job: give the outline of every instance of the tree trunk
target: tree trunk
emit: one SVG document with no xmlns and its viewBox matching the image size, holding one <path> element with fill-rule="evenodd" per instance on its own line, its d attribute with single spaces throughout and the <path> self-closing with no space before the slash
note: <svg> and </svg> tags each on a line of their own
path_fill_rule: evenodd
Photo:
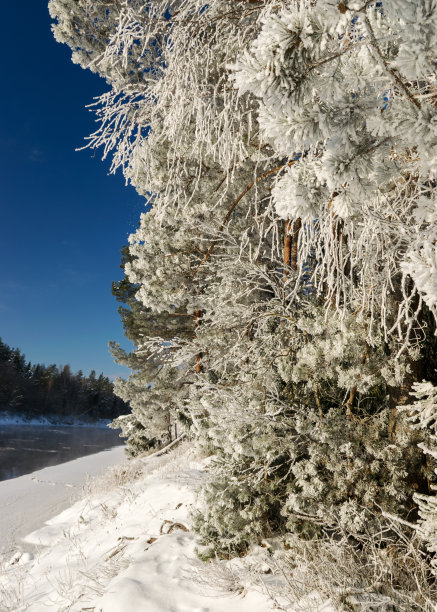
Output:
<svg viewBox="0 0 437 612">
<path fill-rule="evenodd" d="M 293 222 L 289 220 L 285 221 L 283 256 L 283 280 L 285 284 L 290 268 L 294 271 L 297 271 L 298 265 L 298 238 L 302 223 L 300 217 Z"/>
<path fill-rule="evenodd" d="M 285 221 L 284 249 L 283 247 L 283 260 L 284 266 L 283 270 L 284 280 L 288 274 L 291 263 L 292 253 L 292 224 L 290 220 Z"/>
<path fill-rule="evenodd" d="M 298 265 L 298 240 L 300 231 L 302 226 L 301 217 L 295 220 L 293 227 L 292 255 L 291 262 L 291 266 L 294 271 L 297 271 Z"/>
<path fill-rule="evenodd" d="M 171 412 L 172 411 L 168 410 L 167 419 L 167 424 L 169 440 L 170 444 L 172 441 L 172 435 L 171 416 Z"/>
<path fill-rule="evenodd" d="M 202 366 L 201 362 L 203 354 L 204 353 L 200 352 L 196 354 L 196 363 L 195 370 L 196 374 L 199 374 L 202 370 Z M 196 326 L 200 325 L 203 314 L 201 310 L 196 310 L 195 312 L 195 316 Z"/>
</svg>

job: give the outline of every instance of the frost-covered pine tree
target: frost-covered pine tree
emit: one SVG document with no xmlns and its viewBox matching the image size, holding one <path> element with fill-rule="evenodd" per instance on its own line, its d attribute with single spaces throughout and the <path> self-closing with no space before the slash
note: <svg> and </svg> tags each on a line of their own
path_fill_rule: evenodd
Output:
<svg viewBox="0 0 437 612">
<path fill-rule="evenodd" d="M 397 404 L 406 404 L 412 383 L 424 377 L 435 381 L 435 324 L 436 154 L 435 57 L 437 5 L 427 0 L 339 1 L 178 1 L 50 0 L 57 38 L 73 47 L 74 60 L 104 76 L 112 88 L 94 104 L 100 125 L 87 144 L 102 151 L 151 204 L 131 239 L 125 274 L 136 288 L 135 298 L 151 320 L 179 315 L 191 317 L 191 333 L 185 337 L 138 331 L 132 355 L 118 355 L 137 371 L 129 381 L 119 383 L 119 393 L 132 404 L 132 425 L 139 423 L 158 439 L 175 416 L 183 414 L 194 435 L 215 454 L 197 525 L 205 542 L 222 551 L 242 551 L 256 538 L 288 530 L 311 536 L 331 516 L 349 533 L 358 533 L 378 508 L 405 515 L 415 509 L 413 492 L 422 493 L 432 475 L 416 447 L 426 435 L 398 415 Z"/>
<path fill-rule="evenodd" d="M 151 446 L 167 441 L 171 441 L 178 431 L 178 422 L 183 415 L 179 409 L 178 396 L 181 392 L 181 386 L 178 381 L 182 371 L 168 365 L 168 357 L 173 347 L 169 346 L 174 337 L 187 338 L 192 336 L 195 323 L 192 316 L 184 312 L 176 312 L 174 308 L 167 312 L 154 313 L 150 307 L 145 307 L 136 296 L 139 285 L 132 282 L 125 276 L 121 281 L 113 283 L 113 293 L 121 305 L 119 309 L 123 324 L 125 334 L 134 345 L 134 349 L 129 353 L 119 347 L 119 343 L 111 342 L 111 350 L 116 361 L 130 368 L 132 372 L 127 380 L 119 379 L 114 383 L 119 396 L 130 402 L 132 413 L 115 420 L 111 426 L 122 430 L 121 435 L 126 438 L 127 449 L 130 455 L 135 455 L 144 451 Z M 126 246 L 122 248 L 122 267 L 135 264 L 135 258 Z M 147 346 L 146 339 L 152 337 L 156 339 L 151 347 Z M 157 354 L 156 345 L 163 349 Z"/>
<path fill-rule="evenodd" d="M 425 441 L 419 445 L 424 454 L 427 465 L 431 473 L 437 474 L 437 388 L 429 382 L 415 383 L 413 394 L 415 402 L 402 410 L 408 414 L 409 420 L 414 423 L 416 428 L 425 433 Z M 427 544 L 427 548 L 432 555 L 431 564 L 434 574 L 437 575 L 437 561 L 436 557 L 437 549 L 437 485 L 429 482 L 429 490 L 427 495 L 418 493 L 415 494 L 415 499 L 418 505 L 420 518 L 418 522 L 418 528 L 419 532 Z"/>
<path fill-rule="evenodd" d="M 358 309 L 382 325 L 387 338 L 394 335 L 403 346 L 411 339 L 411 331 L 420 314 L 423 299 L 432 310 L 434 306 L 433 290 L 435 241 L 435 160 L 437 144 L 435 94 L 435 56 L 437 7 L 426 0 L 369 2 L 352 1 L 346 2 L 291 2 L 282 7 L 270 6 L 263 17 L 261 31 L 234 65 L 232 78 L 241 95 L 251 92 L 259 101 L 258 117 L 262 139 L 271 144 L 275 151 L 291 159 L 300 158 L 276 182 L 272 194 L 278 217 L 293 221 L 301 218 L 305 223 L 298 239 L 302 262 L 315 252 L 314 285 L 329 298 L 337 310 Z M 370 340 L 374 330 L 370 324 L 368 330 Z"/>
</svg>

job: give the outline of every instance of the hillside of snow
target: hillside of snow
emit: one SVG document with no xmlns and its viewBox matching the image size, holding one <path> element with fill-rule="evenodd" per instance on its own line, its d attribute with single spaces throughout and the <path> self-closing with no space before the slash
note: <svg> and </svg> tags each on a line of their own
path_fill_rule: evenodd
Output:
<svg viewBox="0 0 437 612">
<path fill-rule="evenodd" d="M 196 556 L 197 536 L 190 531 L 190 515 L 199 483 L 206 477 L 205 462 L 196 457 L 194 450 L 186 443 L 168 454 L 129 462 L 125 460 L 109 470 L 104 476 L 89 483 L 84 497 L 40 528 L 26 536 L 21 550 L 4 560 L 0 580 L 0 611 L 59 612 L 63 611 L 128 612 L 268 612 L 275 610 L 332 610 L 329 604 L 311 598 L 291 606 L 288 598 L 280 595 L 284 588 L 283 579 L 272 571 L 268 563 L 269 552 L 262 548 L 256 549 L 244 559 L 204 563 Z"/>
</svg>

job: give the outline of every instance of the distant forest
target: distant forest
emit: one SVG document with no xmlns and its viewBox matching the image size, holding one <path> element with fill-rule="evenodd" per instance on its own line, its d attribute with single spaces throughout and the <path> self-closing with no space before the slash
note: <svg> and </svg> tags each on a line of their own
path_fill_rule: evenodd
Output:
<svg viewBox="0 0 437 612">
<path fill-rule="evenodd" d="M 69 365 L 64 366 L 33 364 L 27 361 L 24 354 L 18 348 L 11 348 L 0 339 L 0 412 L 31 418 L 41 416 L 48 416 L 56 419 L 93 421 L 99 419 L 113 419 L 129 411 L 127 404 L 113 394 L 113 382 L 101 373 L 98 377 L 93 369 L 87 378 L 82 372 L 72 373 Z"/>
</svg>

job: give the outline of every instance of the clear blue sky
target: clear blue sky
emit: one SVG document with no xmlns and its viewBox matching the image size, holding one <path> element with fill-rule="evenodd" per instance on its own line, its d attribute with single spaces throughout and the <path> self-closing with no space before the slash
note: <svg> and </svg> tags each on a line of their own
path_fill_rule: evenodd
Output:
<svg viewBox="0 0 437 612">
<path fill-rule="evenodd" d="M 70 364 L 74 371 L 81 369 L 87 374 L 92 368 L 111 377 L 125 374 L 126 370 L 114 364 L 107 348 L 108 340 L 124 341 L 115 299 L 111 296 L 111 281 L 120 278 L 120 249 L 136 226 L 145 201 L 130 187 L 126 187 L 122 175 L 108 176 L 108 162 L 101 162 L 101 154 L 74 150 L 84 144 L 83 138 L 96 128 L 93 114 L 84 107 L 107 88 L 106 82 L 71 63 L 69 48 L 55 42 L 51 32 L 46 0 L 16 0 L 3 5 L 1 26 L 0 167 L 0 336 L 3 341 L 22 350 L 30 362 Z"/>
</svg>

